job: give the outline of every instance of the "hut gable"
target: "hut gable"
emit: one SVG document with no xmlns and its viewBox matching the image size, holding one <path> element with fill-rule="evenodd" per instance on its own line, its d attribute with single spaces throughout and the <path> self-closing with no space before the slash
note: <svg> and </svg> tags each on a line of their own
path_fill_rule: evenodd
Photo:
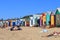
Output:
<svg viewBox="0 0 60 40">
<path fill-rule="evenodd" d="M 56 14 L 60 14 L 60 8 L 57 8 L 56 12 L 54 13 Z"/>
</svg>

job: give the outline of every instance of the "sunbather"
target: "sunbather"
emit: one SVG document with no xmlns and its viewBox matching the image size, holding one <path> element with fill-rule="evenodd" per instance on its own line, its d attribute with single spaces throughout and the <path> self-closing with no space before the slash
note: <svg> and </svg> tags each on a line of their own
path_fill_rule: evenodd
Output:
<svg viewBox="0 0 60 40">
<path fill-rule="evenodd" d="M 54 36 L 58 36 L 60 33 L 60 32 L 54 32 L 51 34 L 47 35 L 47 37 Z"/>
<path fill-rule="evenodd" d="M 40 36 L 43 37 L 49 37 L 56 36 L 54 37 L 60 36 L 60 32 L 54 32 L 50 34 L 49 34 L 46 36 Z"/>
</svg>

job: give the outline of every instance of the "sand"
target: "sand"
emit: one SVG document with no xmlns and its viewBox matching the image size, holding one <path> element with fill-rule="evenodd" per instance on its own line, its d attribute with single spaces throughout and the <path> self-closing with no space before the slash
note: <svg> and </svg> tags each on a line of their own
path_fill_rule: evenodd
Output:
<svg viewBox="0 0 60 40">
<path fill-rule="evenodd" d="M 9 28 L 5 28 L 1 29 L 0 27 L 0 40 L 60 40 L 60 36 L 54 37 L 55 36 L 51 37 L 44 37 L 42 36 L 46 36 L 51 33 L 55 31 L 60 32 L 60 28 L 54 28 L 46 29 L 49 31 L 45 33 L 44 32 L 40 32 L 43 30 L 39 27 L 22 27 L 21 26 L 22 30 L 14 31 L 10 31 Z"/>
</svg>

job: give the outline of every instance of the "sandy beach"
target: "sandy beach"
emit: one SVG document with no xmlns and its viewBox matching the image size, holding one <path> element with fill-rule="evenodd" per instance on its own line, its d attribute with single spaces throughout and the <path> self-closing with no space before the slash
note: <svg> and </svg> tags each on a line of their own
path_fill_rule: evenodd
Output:
<svg viewBox="0 0 60 40">
<path fill-rule="evenodd" d="M 1 29 L 0 27 L 0 40 L 60 40 L 60 36 L 54 37 L 55 36 L 49 37 L 42 37 L 45 36 L 55 31 L 60 32 L 60 28 L 54 28 L 46 29 L 49 31 L 45 33 L 41 32 L 43 30 L 39 27 L 22 27 L 21 26 L 22 30 L 14 31 L 10 31 L 9 28 L 5 28 Z"/>
</svg>

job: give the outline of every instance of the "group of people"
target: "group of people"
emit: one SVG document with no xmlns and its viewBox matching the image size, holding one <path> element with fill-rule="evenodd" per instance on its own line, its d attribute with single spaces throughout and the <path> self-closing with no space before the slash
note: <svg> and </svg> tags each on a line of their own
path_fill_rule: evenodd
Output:
<svg viewBox="0 0 60 40">
<path fill-rule="evenodd" d="M 19 19 L 15 22 L 15 26 L 14 24 L 10 29 L 12 32 L 16 26 L 18 29 L 16 30 L 21 30 L 20 25 L 21 27 L 21 21 Z M 5 28 L 6 25 L 8 25 L 8 22 L 4 21 L 0 21 L 0 28 Z"/>
<path fill-rule="evenodd" d="M 13 31 L 15 27 L 19 28 L 16 30 L 23 30 L 19 27 L 21 26 L 21 21 L 19 19 L 16 21 L 16 25 L 13 25 L 11 29 L 9 30 Z"/>
</svg>

